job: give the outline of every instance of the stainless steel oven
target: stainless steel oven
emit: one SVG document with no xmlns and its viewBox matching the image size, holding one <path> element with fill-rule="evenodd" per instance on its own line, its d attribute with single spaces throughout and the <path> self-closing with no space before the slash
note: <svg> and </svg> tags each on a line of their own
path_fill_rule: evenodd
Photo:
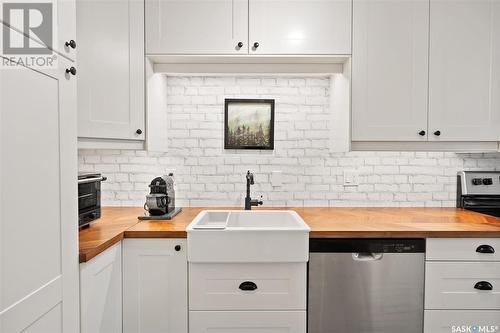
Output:
<svg viewBox="0 0 500 333">
<path fill-rule="evenodd" d="M 464 171 L 458 173 L 457 180 L 457 207 L 485 214 L 491 215 L 496 217 L 500 217 L 500 171 Z"/>
<path fill-rule="evenodd" d="M 107 178 L 102 176 L 100 173 L 79 173 L 78 178 L 78 198 L 79 220 L 79 227 L 84 227 L 94 220 L 100 218 L 101 214 L 101 182 L 106 180 Z"/>
</svg>

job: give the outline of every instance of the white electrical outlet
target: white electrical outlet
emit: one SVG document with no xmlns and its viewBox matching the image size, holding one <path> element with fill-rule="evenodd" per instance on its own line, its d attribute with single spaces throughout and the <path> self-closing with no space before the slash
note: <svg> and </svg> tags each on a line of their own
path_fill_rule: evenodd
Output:
<svg viewBox="0 0 500 333">
<path fill-rule="evenodd" d="M 359 172 L 356 170 L 344 170 L 344 186 L 358 186 L 359 184 Z"/>
</svg>

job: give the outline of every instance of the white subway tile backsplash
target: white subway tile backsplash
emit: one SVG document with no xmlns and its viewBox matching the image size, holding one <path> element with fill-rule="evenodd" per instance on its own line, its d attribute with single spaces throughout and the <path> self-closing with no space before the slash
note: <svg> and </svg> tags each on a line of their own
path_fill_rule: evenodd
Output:
<svg viewBox="0 0 500 333">
<path fill-rule="evenodd" d="M 332 123 L 330 111 L 330 79 L 325 77 L 167 77 L 168 153 L 124 150 L 79 150 L 80 171 L 100 171 L 109 178 L 102 185 L 104 205 L 127 206 L 142 206 L 151 179 L 174 170 L 177 186 L 176 201 L 179 206 L 205 206 L 242 205 L 245 191 L 245 172 L 250 169 L 255 173 L 256 185 L 252 187 L 252 196 L 256 198 L 263 194 L 264 206 L 399 206 L 442 207 L 455 206 L 456 172 L 463 169 L 486 170 L 500 170 L 500 154 L 461 154 L 437 152 L 361 152 L 333 153 L 329 151 Z M 224 98 L 274 98 L 276 102 L 275 151 L 224 151 L 223 144 Z M 359 186 L 343 187 L 343 173 L 345 169 L 359 172 Z M 272 171 L 282 171 L 282 186 L 272 186 L 270 182 Z"/>
</svg>

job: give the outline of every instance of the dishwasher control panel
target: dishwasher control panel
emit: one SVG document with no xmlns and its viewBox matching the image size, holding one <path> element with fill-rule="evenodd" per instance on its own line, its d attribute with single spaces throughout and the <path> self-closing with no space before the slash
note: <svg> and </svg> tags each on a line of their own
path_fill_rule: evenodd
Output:
<svg viewBox="0 0 500 333">
<path fill-rule="evenodd" d="M 309 244 L 310 252 L 327 253 L 357 253 L 361 252 L 368 253 L 425 253 L 425 239 L 311 239 Z"/>
</svg>

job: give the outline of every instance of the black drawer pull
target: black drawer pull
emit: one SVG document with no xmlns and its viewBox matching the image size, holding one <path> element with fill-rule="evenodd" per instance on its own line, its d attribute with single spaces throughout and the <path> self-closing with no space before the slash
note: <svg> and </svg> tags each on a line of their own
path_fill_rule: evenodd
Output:
<svg viewBox="0 0 500 333">
<path fill-rule="evenodd" d="M 257 289 L 257 285 L 253 282 L 249 281 L 244 281 L 246 282 L 243 282 L 239 285 L 239 289 L 245 291 L 253 291 Z"/>
<path fill-rule="evenodd" d="M 476 252 L 479 253 L 489 254 L 493 254 L 495 253 L 495 249 L 492 246 L 488 245 L 479 245 L 481 246 L 477 247 Z"/>
<path fill-rule="evenodd" d="M 493 288 L 492 284 L 486 281 L 480 281 L 476 283 L 474 287 L 476 289 L 485 291 L 489 291 L 493 290 Z"/>
</svg>

